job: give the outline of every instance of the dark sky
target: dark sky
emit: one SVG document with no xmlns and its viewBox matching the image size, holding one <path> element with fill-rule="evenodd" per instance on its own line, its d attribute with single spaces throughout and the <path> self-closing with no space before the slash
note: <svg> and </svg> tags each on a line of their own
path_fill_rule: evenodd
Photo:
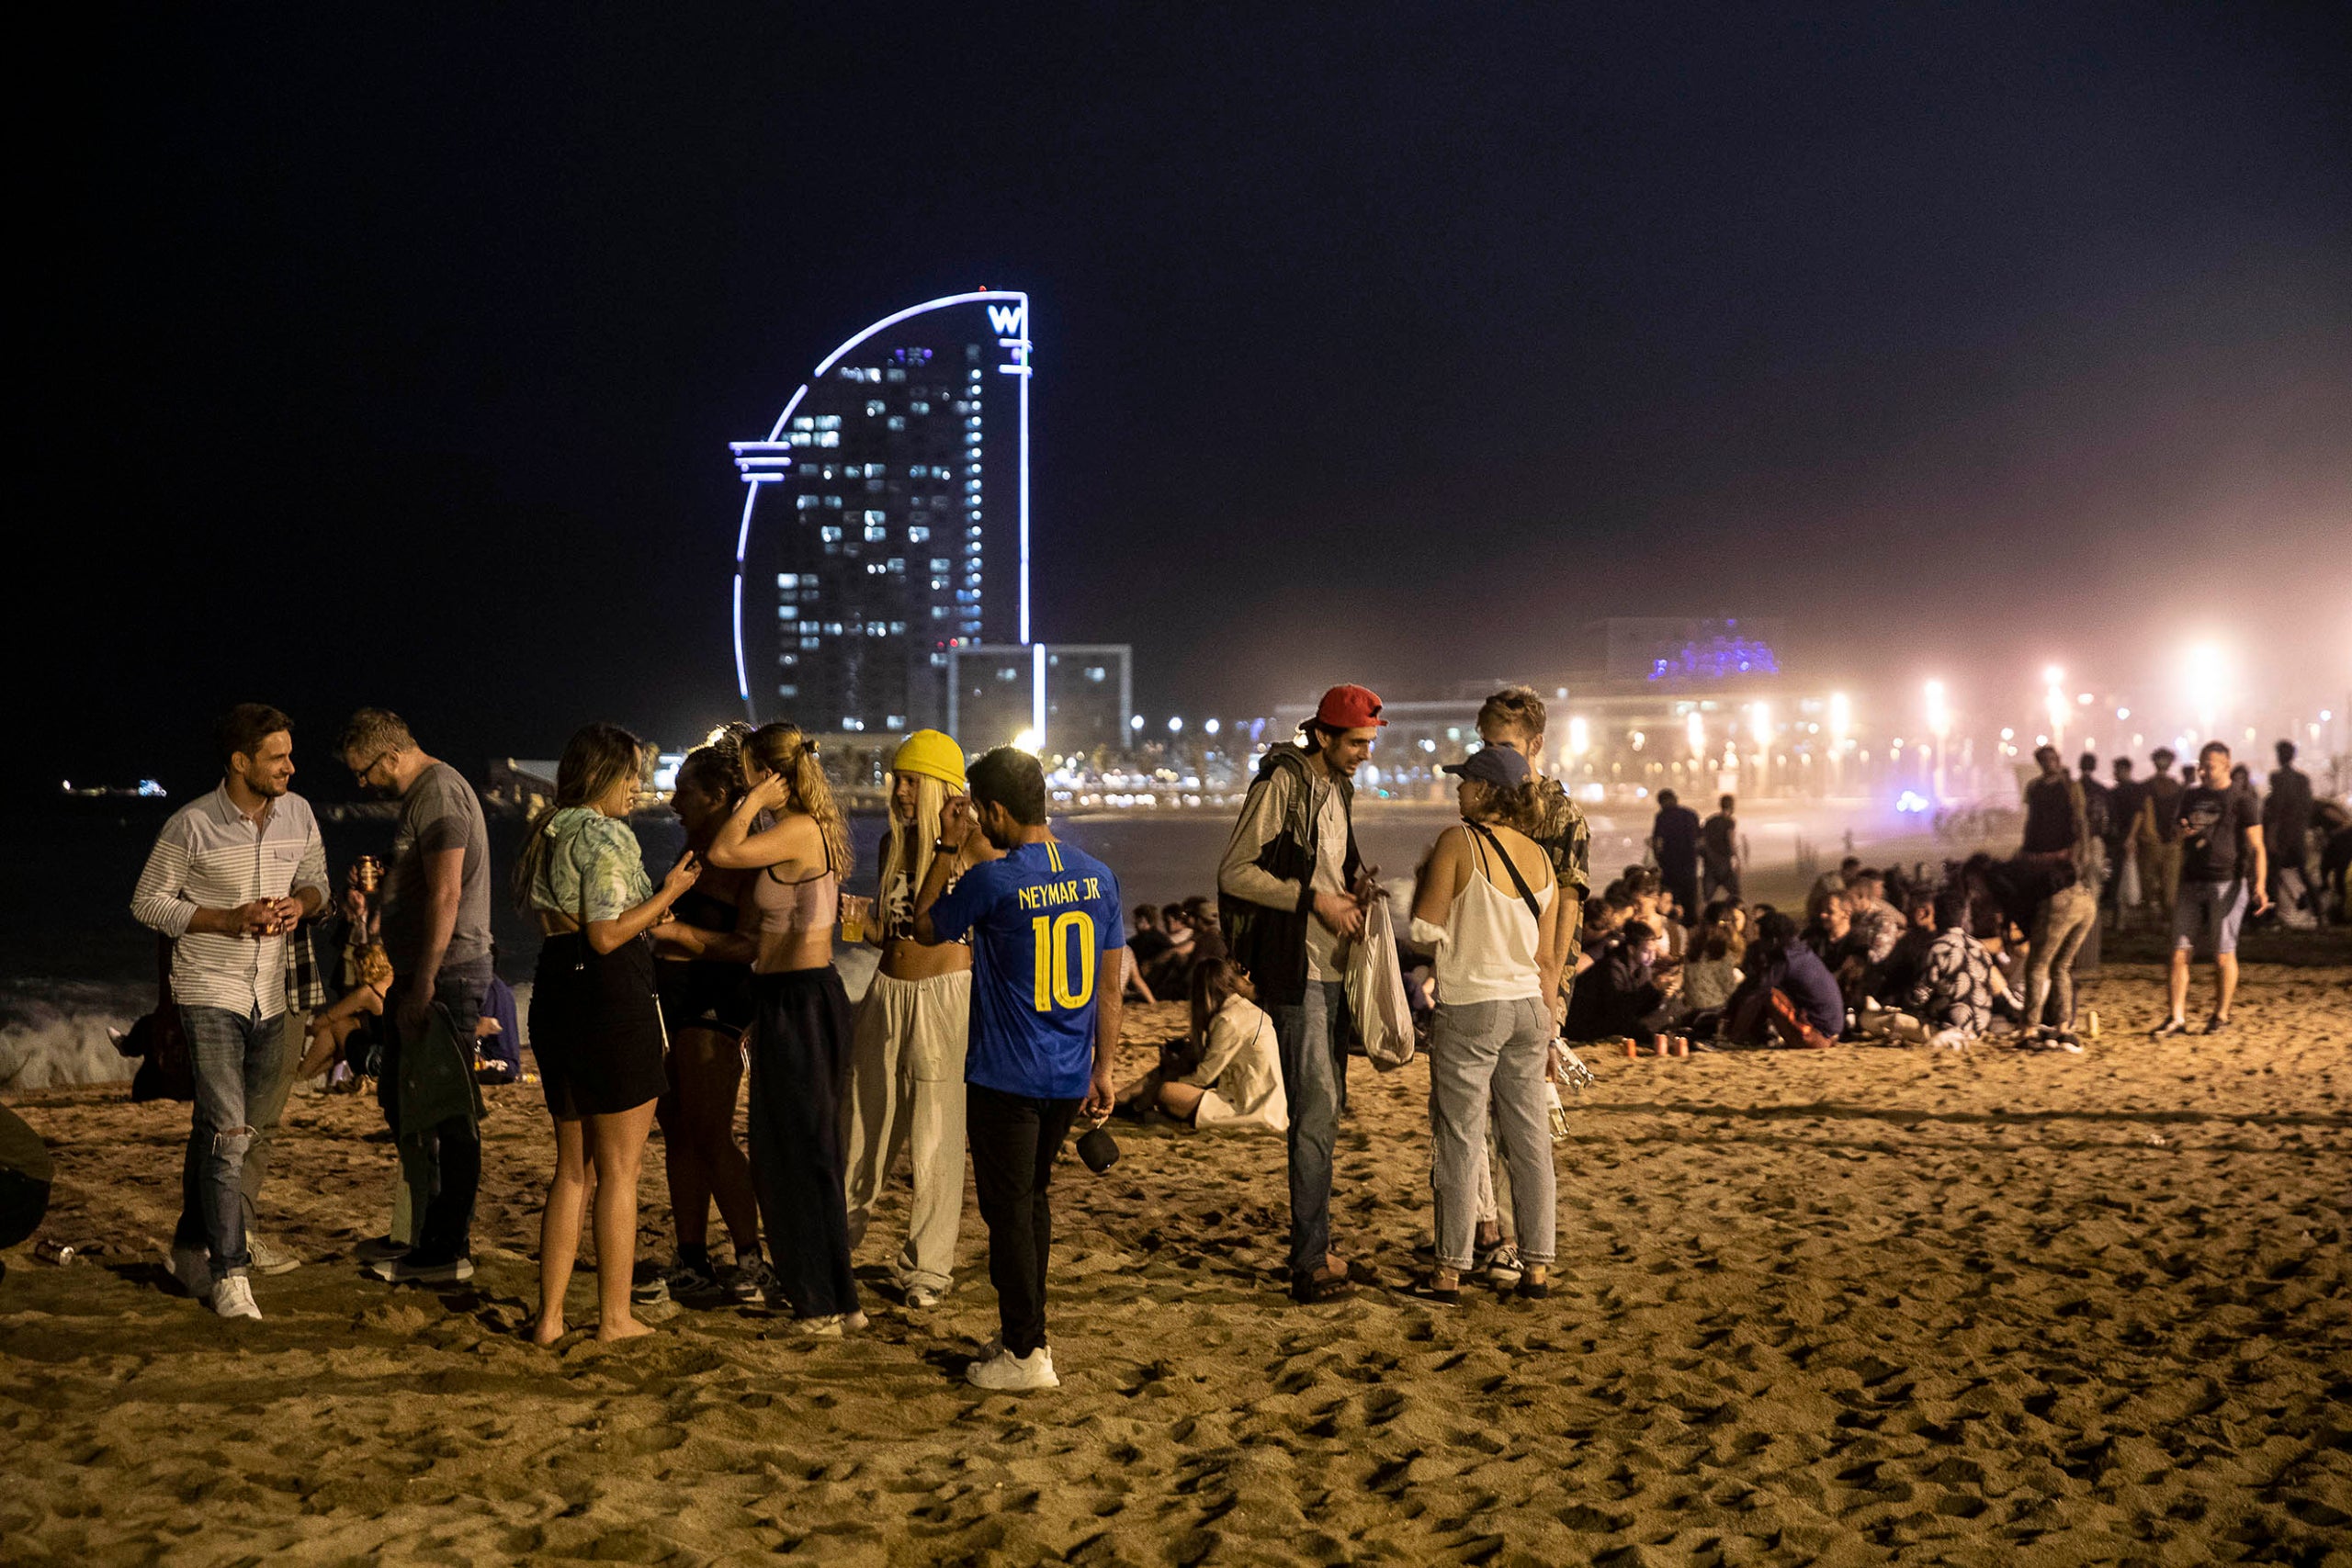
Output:
<svg viewBox="0 0 2352 1568">
<path fill-rule="evenodd" d="M 28 306 L 60 400 L 41 400 L 33 470 L 64 570 L 17 592 L 70 621 L 28 686 L 66 771 L 122 771 L 187 755 L 222 702 L 258 694 L 294 710 L 318 745 L 358 700 L 390 702 L 448 755 L 551 754 L 576 722 L 605 716 L 673 741 L 734 710 L 724 603 L 740 491 L 724 443 L 760 434 L 814 361 L 870 319 L 979 284 L 1035 297 L 1038 631 L 1047 638 L 1133 640 L 1148 711 L 1248 712 L 1351 672 L 1397 690 L 1560 668 L 1574 626 L 1606 613 L 1783 615 L 1801 671 L 2025 690 L 2051 657 L 2126 685 L 2183 629 L 2231 639 L 2253 680 L 2352 685 L 2352 152 L 2344 50 L 2323 6 L 1885 7 L 1277 7 L 182 8 L 93 11 L 33 173 L 62 215 L 61 275 Z"/>
</svg>

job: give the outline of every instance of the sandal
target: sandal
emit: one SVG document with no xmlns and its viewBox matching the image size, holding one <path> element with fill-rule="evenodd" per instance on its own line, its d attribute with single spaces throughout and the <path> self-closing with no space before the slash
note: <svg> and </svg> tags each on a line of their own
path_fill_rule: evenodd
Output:
<svg viewBox="0 0 2352 1568">
<path fill-rule="evenodd" d="M 1346 1299 L 1354 1293 L 1354 1284 L 1344 1275 L 1317 1274 L 1294 1276 L 1291 1292 L 1295 1303 L 1301 1304 L 1315 1304 Z"/>
<path fill-rule="evenodd" d="M 2202 1032 L 2207 1035 L 2216 1035 L 2223 1032 L 2230 1028 L 2232 1020 L 2217 1014 L 2209 1019 Z"/>
<path fill-rule="evenodd" d="M 1548 1299 L 1551 1293 L 1549 1280 L 1538 1280 L 1523 1277 L 1512 1292 L 1517 1299 L 1524 1301 L 1539 1301 Z"/>
<path fill-rule="evenodd" d="M 2151 1032 L 2151 1038 L 2160 1039 L 2187 1035 L 2189 1032 L 2185 1021 L 2172 1018 Z"/>
</svg>

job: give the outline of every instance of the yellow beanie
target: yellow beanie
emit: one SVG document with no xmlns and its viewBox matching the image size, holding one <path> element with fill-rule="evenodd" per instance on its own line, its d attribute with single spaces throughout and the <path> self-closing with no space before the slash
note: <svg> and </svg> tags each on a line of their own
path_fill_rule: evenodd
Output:
<svg viewBox="0 0 2352 1568">
<path fill-rule="evenodd" d="M 927 728 L 911 732 L 897 750 L 892 761 L 893 770 L 901 773 L 917 774 L 938 779 L 958 793 L 967 791 L 963 751 L 953 738 L 939 730 Z"/>
</svg>

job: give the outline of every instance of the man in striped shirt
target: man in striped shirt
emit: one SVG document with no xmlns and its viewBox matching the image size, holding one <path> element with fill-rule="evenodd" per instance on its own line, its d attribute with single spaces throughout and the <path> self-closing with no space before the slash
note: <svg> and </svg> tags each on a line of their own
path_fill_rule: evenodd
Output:
<svg viewBox="0 0 2352 1568">
<path fill-rule="evenodd" d="M 176 811 L 161 831 L 137 885 L 130 909 L 137 919 L 173 940 L 172 989 L 187 1039 L 196 1089 L 181 1222 L 175 1242 L 175 1272 L 222 1316 L 259 1317 L 246 1276 L 251 1264 L 240 1185 L 257 1116 L 286 1069 L 287 940 L 300 921 L 324 908 L 328 887 L 322 841 L 308 803 L 291 793 L 291 720 L 266 705 L 242 704 L 229 712 L 219 729 L 225 775 L 219 789 Z"/>
</svg>

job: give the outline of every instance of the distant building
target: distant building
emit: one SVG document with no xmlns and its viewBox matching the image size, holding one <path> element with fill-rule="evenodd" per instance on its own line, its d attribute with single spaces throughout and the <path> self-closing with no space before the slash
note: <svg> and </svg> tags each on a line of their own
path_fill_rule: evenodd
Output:
<svg viewBox="0 0 2352 1568">
<path fill-rule="evenodd" d="M 1128 744 L 1132 705 L 1131 649 L 1126 645 L 986 645 L 948 649 L 948 703 L 944 725 L 969 751 L 978 752 L 997 745 L 1019 744 L 1050 757 L 1090 754 L 1100 748 L 1121 750 Z"/>
<path fill-rule="evenodd" d="M 958 649 L 1031 643 L 1028 564 L 1029 299 L 1021 292 L 982 290 L 929 301 L 877 321 L 831 353 L 791 397 L 765 439 L 730 444 L 747 491 L 737 543 L 733 608 L 739 692 L 754 721 L 784 716 L 813 731 L 860 733 L 907 730 L 946 722 L 951 660 Z"/>
</svg>

